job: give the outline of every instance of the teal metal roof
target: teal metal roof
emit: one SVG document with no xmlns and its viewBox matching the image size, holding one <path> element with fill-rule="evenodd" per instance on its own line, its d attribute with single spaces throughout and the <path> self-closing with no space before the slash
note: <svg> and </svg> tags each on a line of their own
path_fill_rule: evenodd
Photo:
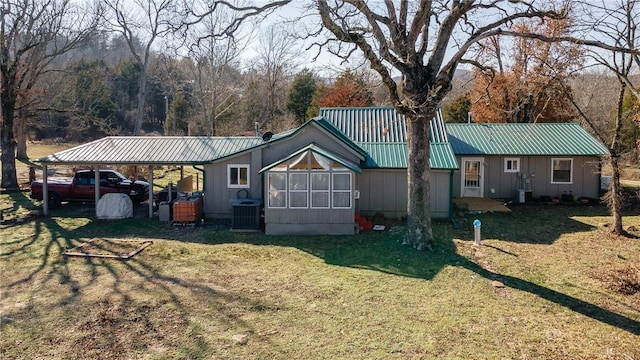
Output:
<svg viewBox="0 0 640 360">
<path fill-rule="evenodd" d="M 577 123 L 545 123 L 525 124 L 521 123 L 497 124 L 461 124 L 447 123 L 446 127 L 453 150 L 457 155 L 532 155 L 575 156 L 586 155 L 599 156 L 607 153 L 607 148 Z"/>
<path fill-rule="evenodd" d="M 299 133 L 303 131 L 307 127 L 315 124 L 326 131 L 330 133 L 344 143 L 353 150 L 364 157 L 367 153 L 359 146 L 331 123 L 324 118 L 320 117 L 316 117 L 309 120 L 299 127 L 274 135 L 270 141 L 278 141 L 294 136 Z"/>
<path fill-rule="evenodd" d="M 342 133 L 352 140 L 361 148 L 365 150 L 368 156 L 363 167 L 370 168 L 406 168 L 408 160 L 407 138 L 405 117 L 397 112 L 393 107 L 367 107 L 363 108 L 320 108 L 320 115 Z M 432 169 L 459 169 L 455 155 L 449 143 L 442 115 L 439 110 L 438 116 L 431 121 L 429 138 L 431 143 L 430 156 L 430 165 Z"/>
<path fill-rule="evenodd" d="M 318 154 L 327 158 L 331 160 L 339 163 L 349 169 L 357 173 L 361 173 L 360 167 L 356 164 L 343 158 L 328 150 L 322 148 L 313 143 L 291 154 L 286 157 L 266 166 L 258 172 L 261 173 L 267 171 L 273 168 L 282 163 L 297 157 L 304 153 L 308 151 Z"/>
<path fill-rule="evenodd" d="M 407 143 L 360 143 L 359 145 L 369 153 L 362 168 L 407 168 L 408 164 L 408 150 Z M 430 167 L 433 169 L 450 169 L 454 170 L 459 168 L 455 155 L 451 147 L 448 143 L 430 143 Z"/>
<path fill-rule="evenodd" d="M 69 164 L 113 164 L 150 165 L 175 164 L 180 165 L 193 165 L 204 164 L 246 151 L 265 143 L 260 137 L 185 137 L 163 136 L 146 137 L 132 136 L 113 136 L 104 138 L 50 155 L 35 161 L 42 163 Z"/>
</svg>

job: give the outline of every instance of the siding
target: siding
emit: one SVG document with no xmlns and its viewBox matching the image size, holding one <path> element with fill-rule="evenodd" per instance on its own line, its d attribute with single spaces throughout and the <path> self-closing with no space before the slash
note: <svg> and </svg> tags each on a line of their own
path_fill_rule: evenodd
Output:
<svg viewBox="0 0 640 360">
<path fill-rule="evenodd" d="M 561 156 L 563 158 L 573 158 L 573 184 L 551 184 L 551 159 L 561 157 L 559 156 L 505 156 L 509 158 L 519 158 L 521 163 L 520 173 L 504 173 L 504 156 L 490 156 L 484 155 L 484 183 L 484 197 L 504 199 L 513 199 L 518 189 L 532 190 L 533 197 L 538 198 L 542 196 L 559 197 L 565 192 L 582 197 L 599 198 L 599 158 L 594 156 Z M 461 170 L 454 171 L 454 180 L 453 191 L 454 197 L 460 197 L 461 191 Z M 457 159 L 462 165 L 462 156 Z M 471 156 L 463 156 L 467 158 L 475 158 Z M 527 175 L 522 179 L 521 174 Z M 493 194 L 490 189 L 494 189 Z"/>
<path fill-rule="evenodd" d="M 357 188 L 360 192 L 360 199 L 356 200 L 357 210 L 362 216 L 372 216 L 380 211 L 387 218 L 399 218 L 407 215 L 408 192 L 407 173 L 406 169 L 396 170 L 375 170 L 365 169 L 358 177 Z M 449 218 L 450 206 L 449 190 L 450 186 L 450 171 L 432 171 L 430 186 L 432 218 Z"/>
</svg>

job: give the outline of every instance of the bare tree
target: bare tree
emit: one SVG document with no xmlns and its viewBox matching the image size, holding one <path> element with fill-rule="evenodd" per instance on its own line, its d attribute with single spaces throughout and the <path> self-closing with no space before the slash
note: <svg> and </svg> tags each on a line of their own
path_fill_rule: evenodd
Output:
<svg viewBox="0 0 640 360">
<path fill-rule="evenodd" d="M 26 131 L 24 127 L 20 126 L 24 119 L 15 117 L 16 110 L 22 109 L 28 105 L 37 89 L 38 80 L 44 74 L 53 70 L 52 63 L 63 54 L 85 43 L 92 35 L 98 23 L 99 7 L 91 9 L 82 9 L 65 0 L 34 0 L 30 1 L 12 0 L 3 0 L 0 4 L 0 71 L 2 75 L 0 92 L 1 102 L 1 111 L 2 187 L 9 189 L 18 188 L 16 168 L 16 134 L 13 130 Z M 17 154 L 19 158 L 26 158 L 26 136 L 24 136 L 24 153 Z"/>
<path fill-rule="evenodd" d="M 134 131 L 134 135 L 138 135 L 142 128 L 144 109 L 144 101 L 146 97 L 146 85 L 152 47 L 158 38 L 171 33 L 180 23 L 178 7 L 170 0 L 136 0 L 132 1 L 118 0 L 105 0 L 106 6 L 109 10 L 107 19 L 111 30 L 120 33 L 125 40 L 130 52 L 140 68 L 139 86 Z M 138 42 L 142 43 L 142 49 L 137 46 Z"/>
<path fill-rule="evenodd" d="M 431 228 L 431 217 L 429 191 L 430 168 L 429 161 L 429 131 L 430 121 L 436 114 L 436 108 L 450 90 L 454 73 L 461 63 L 480 65 L 472 60 L 471 56 L 480 41 L 497 35 L 533 38 L 549 41 L 573 40 L 578 43 L 591 44 L 596 42 L 564 37 L 549 37 L 534 31 L 525 33 L 509 30 L 508 26 L 519 19 L 558 20 L 567 18 L 569 2 L 555 3 L 522 0 L 436 1 L 429 0 L 369 2 L 362 0 L 319 0 L 314 2 L 322 20 L 322 26 L 329 31 L 331 37 L 318 45 L 345 59 L 359 50 L 382 79 L 388 90 L 395 108 L 407 117 L 408 151 L 408 225 L 404 243 L 420 250 L 432 247 L 434 241 Z M 392 70 L 402 74 L 401 93 L 392 76 Z"/>
<path fill-rule="evenodd" d="M 259 40 L 258 55 L 256 62 L 256 68 L 263 78 L 264 92 L 266 96 L 266 104 L 267 114 L 266 118 L 261 121 L 260 125 L 263 127 L 270 123 L 270 125 L 277 125 L 277 121 L 286 111 L 286 91 L 294 70 L 296 66 L 295 61 L 297 54 L 295 48 L 295 38 L 289 36 L 283 28 L 276 26 L 271 26 L 267 31 L 263 33 Z"/>
<path fill-rule="evenodd" d="M 239 61 L 240 55 L 247 45 L 247 39 L 254 32 L 247 30 L 241 34 L 230 36 L 224 35 L 224 30 L 234 19 L 234 13 L 229 9 L 221 9 L 202 19 L 200 25 L 189 30 L 190 42 L 188 48 L 189 54 L 193 61 L 190 62 L 189 71 L 194 81 L 193 97 L 196 103 L 198 112 L 201 116 L 200 125 L 201 130 L 204 134 L 212 136 L 218 135 L 217 124 L 221 118 L 231 113 L 236 105 L 242 85 L 239 75 Z"/>
<path fill-rule="evenodd" d="M 270 2 L 262 6 L 237 5 L 227 1 L 207 0 L 188 2 L 173 0 L 105 0 L 105 4 L 110 10 L 111 15 L 108 19 L 111 28 L 121 34 L 125 39 L 134 58 L 141 68 L 139 83 L 138 101 L 136 114 L 134 134 L 139 135 L 143 121 L 144 102 L 146 95 L 147 72 L 152 48 L 158 39 L 176 34 L 180 37 L 184 37 L 185 33 L 215 12 L 227 9 L 234 13 L 233 19 L 217 34 L 213 34 L 209 36 L 232 36 L 246 20 L 252 17 L 265 14 L 279 6 L 286 4 L 291 0 Z M 136 39 L 141 40 L 145 46 L 141 49 L 135 47 Z"/>
<path fill-rule="evenodd" d="M 606 159 L 612 171 L 609 193 L 607 198 L 613 222 L 612 232 L 623 235 L 627 233 L 623 230 L 622 209 L 624 197 L 620 179 L 620 161 L 623 154 L 623 150 L 621 141 L 623 128 L 623 119 L 631 115 L 625 114 L 624 101 L 626 96 L 630 93 L 634 94 L 636 99 L 640 99 L 640 84 L 637 75 L 640 70 L 640 53 L 637 48 L 640 41 L 640 32 L 638 20 L 640 16 L 640 1 L 634 0 L 615 0 L 598 4 L 591 2 L 583 4 L 584 25 L 588 30 L 588 36 L 593 36 L 599 38 L 614 47 L 629 51 L 605 51 L 599 48 L 592 48 L 588 50 L 588 56 L 592 62 L 613 76 L 617 81 L 616 97 L 614 106 L 608 108 L 611 114 L 603 114 L 593 113 L 592 106 L 593 97 L 587 98 L 585 102 L 580 102 L 574 97 L 570 97 L 585 126 L 591 130 L 608 148 L 609 154 Z M 602 123 L 600 116 L 613 121 Z M 601 93 L 594 98 L 601 98 Z"/>
</svg>

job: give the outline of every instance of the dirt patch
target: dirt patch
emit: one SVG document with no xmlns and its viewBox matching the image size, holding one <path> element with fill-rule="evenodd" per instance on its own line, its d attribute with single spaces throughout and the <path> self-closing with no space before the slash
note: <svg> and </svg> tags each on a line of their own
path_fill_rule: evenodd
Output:
<svg viewBox="0 0 640 360">
<path fill-rule="evenodd" d="M 602 279 L 608 289 L 624 295 L 633 295 L 640 292 L 640 269 L 632 265 L 628 265 L 608 270 L 603 274 Z"/>
<path fill-rule="evenodd" d="M 127 259 L 135 255 L 141 251 L 146 247 L 154 243 L 150 240 L 146 241 L 121 240 L 94 238 L 94 239 L 66 251 L 62 254 L 68 256 L 95 257 L 108 258 Z"/>
<path fill-rule="evenodd" d="M 104 358 L 117 359 L 135 358 L 137 353 L 145 352 L 149 349 L 162 352 L 166 351 L 167 346 L 180 346 L 174 342 L 175 334 L 184 330 L 187 323 L 180 315 L 178 310 L 161 304 L 146 304 L 135 306 L 129 303 L 115 303 L 108 301 L 96 303 L 85 322 L 79 325 L 77 330 L 83 335 L 77 340 L 75 345 L 83 350 L 78 358 L 85 359 Z"/>
</svg>

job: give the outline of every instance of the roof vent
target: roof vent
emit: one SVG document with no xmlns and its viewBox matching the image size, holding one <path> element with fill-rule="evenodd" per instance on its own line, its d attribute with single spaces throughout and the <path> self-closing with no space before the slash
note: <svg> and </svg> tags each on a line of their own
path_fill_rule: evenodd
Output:
<svg viewBox="0 0 640 360">
<path fill-rule="evenodd" d="M 268 141 L 272 138 L 273 134 L 272 132 L 268 131 L 266 132 L 262 135 L 262 137 L 263 141 L 267 142 Z"/>
</svg>

